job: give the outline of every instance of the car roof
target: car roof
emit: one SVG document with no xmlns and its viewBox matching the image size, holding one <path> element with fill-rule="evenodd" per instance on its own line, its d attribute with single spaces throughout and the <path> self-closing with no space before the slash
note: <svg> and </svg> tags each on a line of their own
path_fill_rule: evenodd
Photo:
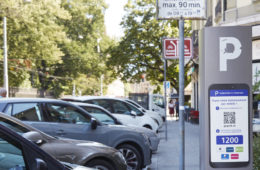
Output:
<svg viewBox="0 0 260 170">
<path fill-rule="evenodd" d="M 90 114 L 84 109 L 83 109 L 79 106 L 69 102 L 58 99 L 42 98 L 2 98 L 4 99 L 0 99 L 0 104 L 3 103 L 14 103 L 31 102 L 41 102 L 46 103 L 50 102 L 57 103 L 61 104 L 68 105 L 75 107 L 78 109 L 79 109 L 84 112 L 89 116 L 92 118 L 94 117 Z"/>
<path fill-rule="evenodd" d="M 69 103 L 71 103 L 75 105 L 82 106 L 86 106 L 93 107 L 97 108 L 104 109 L 104 108 L 98 105 L 86 103 L 80 102 L 75 101 L 77 102 L 73 101 L 69 101 Z"/>
<path fill-rule="evenodd" d="M 42 98 L 1 98 L 0 101 L 0 103 L 4 103 L 15 102 L 65 102 L 63 101 L 58 99 Z"/>
<path fill-rule="evenodd" d="M 82 101 L 83 101 L 95 99 L 112 99 L 117 100 L 124 101 L 123 99 L 114 97 L 104 96 L 74 96 L 70 97 L 65 97 L 60 99 L 67 101 L 65 100 L 69 100 Z"/>
</svg>

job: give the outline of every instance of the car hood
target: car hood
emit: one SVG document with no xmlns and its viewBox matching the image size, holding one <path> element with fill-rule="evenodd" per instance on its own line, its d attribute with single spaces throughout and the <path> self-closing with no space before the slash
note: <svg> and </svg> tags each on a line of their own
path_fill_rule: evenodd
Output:
<svg viewBox="0 0 260 170">
<path fill-rule="evenodd" d="M 78 147 L 83 147 L 98 148 L 106 149 L 114 151 L 117 151 L 113 148 L 108 146 L 101 143 L 96 142 L 92 141 L 82 140 L 77 140 L 66 138 L 58 137 L 58 140 L 54 143 L 61 143 L 71 145 L 73 145 L 71 146 L 76 145 Z"/>
<path fill-rule="evenodd" d="M 89 159 L 95 155 L 98 156 L 105 156 L 112 155 L 116 152 L 118 152 L 117 150 L 111 147 L 95 142 L 82 140 L 78 140 L 63 138 L 58 138 L 55 140 L 49 141 L 49 142 L 42 145 L 41 146 L 42 149 L 49 153 L 52 153 L 54 157 L 59 160 L 67 162 L 74 163 L 82 165 L 88 159 Z"/>
<path fill-rule="evenodd" d="M 105 125 L 107 126 L 111 127 L 110 128 L 123 130 L 128 131 L 133 131 L 139 133 L 145 134 L 149 137 L 157 137 L 156 133 L 151 130 L 147 128 L 141 127 L 139 127 L 135 126 L 137 127 L 132 126 L 118 125 Z"/>
</svg>

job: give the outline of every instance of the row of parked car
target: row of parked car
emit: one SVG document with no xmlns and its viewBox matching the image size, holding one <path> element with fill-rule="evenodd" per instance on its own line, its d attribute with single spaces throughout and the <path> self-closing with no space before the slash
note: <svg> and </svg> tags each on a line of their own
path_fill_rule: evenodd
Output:
<svg viewBox="0 0 260 170">
<path fill-rule="evenodd" d="M 129 169 L 138 170 L 148 166 L 151 162 L 152 153 L 158 149 L 159 139 L 156 133 L 163 124 L 163 120 L 159 113 L 146 110 L 136 103 L 128 99 L 109 98 L 105 97 L 85 96 L 87 97 L 77 97 L 65 98 L 61 100 L 41 98 L 8 98 L 0 100 L 0 112 L 4 113 L 0 115 L 0 129 L 3 128 L 3 131 L 9 132 L 5 128 L 11 129 L 11 136 L 20 136 L 18 141 L 26 141 L 20 139 L 21 136 L 31 141 L 29 146 L 33 146 L 35 150 L 39 151 L 36 145 L 56 159 L 63 163 L 55 162 L 62 169 L 75 166 L 71 164 L 77 164 L 82 166 L 96 168 L 102 170 L 120 170 Z M 46 156 L 28 155 L 31 159 L 23 157 L 28 144 L 18 144 L 18 146 L 10 140 L 1 137 L 5 135 L 0 134 L 0 161 L 5 161 L 0 165 L 0 169 L 10 169 L 20 167 L 20 169 L 34 169 L 31 165 L 38 167 L 47 167 L 53 169 L 48 160 L 55 160 Z M 14 160 L 10 163 L 6 163 L 6 160 Z M 7 149 L 6 145 L 15 149 Z M 20 135 L 13 135 L 14 131 Z M 33 162 L 25 163 L 29 160 Z M 15 150 L 20 149 L 20 151 Z"/>
</svg>

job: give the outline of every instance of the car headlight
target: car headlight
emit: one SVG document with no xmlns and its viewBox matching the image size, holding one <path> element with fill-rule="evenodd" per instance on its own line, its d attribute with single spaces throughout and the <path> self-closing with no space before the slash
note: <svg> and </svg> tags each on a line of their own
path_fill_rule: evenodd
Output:
<svg viewBox="0 0 260 170">
<path fill-rule="evenodd" d="M 159 126 L 159 124 L 158 120 L 152 117 L 152 118 L 157 125 Z"/>
<path fill-rule="evenodd" d="M 119 160 L 125 163 L 126 164 L 127 164 L 125 159 L 123 155 L 120 151 L 119 151 L 115 153 L 115 157 L 119 158 Z"/>
<path fill-rule="evenodd" d="M 147 144 L 151 147 L 151 143 L 150 139 L 147 135 L 142 133 L 142 135 L 144 138 Z"/>
</svg>

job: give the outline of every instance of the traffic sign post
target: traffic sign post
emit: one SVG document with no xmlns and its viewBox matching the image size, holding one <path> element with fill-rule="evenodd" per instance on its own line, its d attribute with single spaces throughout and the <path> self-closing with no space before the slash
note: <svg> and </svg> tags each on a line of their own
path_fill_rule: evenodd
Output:
<svg viewBox="0 0 260 170">
<path fill-rule="evenodd" d="M 193 19 L 191 20 L 205 19 L 206 17 L 205 0 L 157 0 L 157 19 L 167 20 L 174 19 L 179 19 L 179 43 L 175 43 L 178 45 L 173 45 L 175 41 L 170 41 L 166 42 L 165 46 L 168 45 L 166 51 L 163 53 L 166 54 L 166 58 L 164 55 L 165 63 L 166 64 L 168 57 L 174 57 L 175 55 L 179 56 L 179 107 L 180 125 L 179 129 L 180 139 L 180 150 L 179 169 L 184 170 L 185 160 L 185 152 L 184 147 L 185 143 L 184 138 L 185 134 L 184 127 L 184 62 L 185 50 L 188 54 L 190 51 L 183 49 L 185 48 L 184 37 L 184 19 Z M 166 82 L 166 69 L 164 73 L 164 79 Z M 187 49 L 190 46 L 186 45 Z M 191 47 L 190 54 L 192 54 Z M 164 68 L 167 69 L 165 65 Z M 166 130 L 167 132 L 167 127 Z"/>
</svg>

